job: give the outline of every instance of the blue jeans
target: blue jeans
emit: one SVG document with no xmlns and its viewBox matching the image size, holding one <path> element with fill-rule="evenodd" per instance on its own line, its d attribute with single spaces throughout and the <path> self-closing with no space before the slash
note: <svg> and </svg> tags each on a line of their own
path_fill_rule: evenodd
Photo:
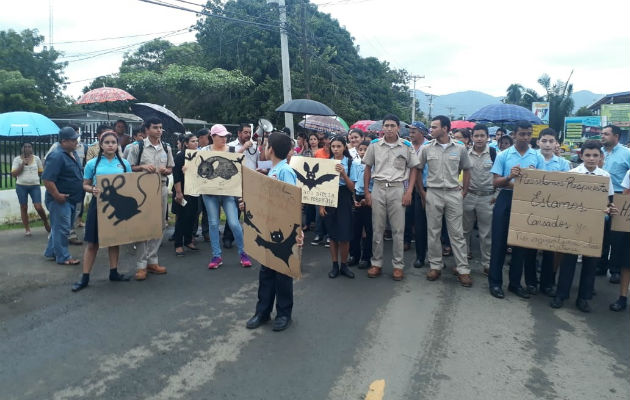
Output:
<svg viewBox="0 0 630 400">
<path fill-rule="evenodd" d="M 57 264 L 62 264 L 66 261 L 72 258 L 68 249 L 68 238 L 73 222 L 75 209 L 75 205 L 67 201 L 61 204 L 53 200 L 47 200 L 46 204 L 50 217 L 51 232 L 48 241 L 47 247 L 44 253 L 45 257 L 54 257 Z"/>
<path fill-rule="evenodd" d="M 233 234 L 239 253 L 244 253 L 243 244 L 243 232 L 238 217 L 238 209 L 235 198 L 231 196 L 209 195 L 203 195 L 203 201 L 208 214 L 209 232 L 211 242 L 213 257 L 221 257 L 222 253 L 220 242 L 219 224 L 220 210 L 221 205 L 226 215 L 227 222 Z"/>
</svg>

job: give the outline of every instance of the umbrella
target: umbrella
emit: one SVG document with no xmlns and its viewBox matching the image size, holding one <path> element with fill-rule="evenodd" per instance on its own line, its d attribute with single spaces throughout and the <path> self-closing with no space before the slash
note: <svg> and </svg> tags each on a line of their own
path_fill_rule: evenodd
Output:
<svg viewBox="0 0 630 400">
<path fill-rule="evenodd" d="M 324 131 L 333 132 L 339 134 L 345 134 L 347 130 L 342 123 L 333 117 L 327 116 L 320 116 L 312 115 L 310 116 L 306 116 L 305 119 L 299 122 L 298 125 L 305 128 L 321 132 L 326 132 Z"/>
<path fill-rule="evenodd" d="M 307 99 L 296 99 L 288 102 L 277 108 L 275 111 L 279 112 L 283 112 L 297 114 L 329 116 L 334 116 L 337 114 L 327 106 L 319 102 L 313 100 Z"/>
<path fill-rule="evenodd" d="M 468 128 L 472 129 L 476 124 L 477 123 L 469 121 L 463 120 L 454 120 L 456 121 L 451 121 L 451 129 L 459 129 Z"/>
<path fill-rule="evenodd" d="M 383 120 L 379 120 L 369 125 L 367 130 L 370 131 L 381 133 L 382 132 L 382 128 Z M 406 128 L 407 123 L 402 121 L 400 121 L 399 130 L 399 135 L 400 137 L 404 137 L 409 135 L 409 131 L 407 127 Z"/>
<path fill-rule="evenodd" d="M 17 111 L 19 112 L 9 112 L 0 114 L 0 136 L 39 136 L 50 135 L 59 133 L 59 128 L 53 121 L 41 114 L 30 112 Z"/>
<path fill-rule="evenodd" d="M 522 121 L 521 120 L 527 121 L 533 124 L 542 124 L 542 121 L 526 108 L 517 105 L 500 103 L 486 106 L 472 114 L 467 121 L 502 123 Z"/>
<path fill-rule="evenodd" d="M 369 126 L 375 122 L 376 121 L 370 120 L 359 120 L 350 126 L 350 129 L 358 128 L 365 132 L 366 131 L 367 131 Z"/>
<path fill-rule="evenodd" d="M 102 87 L 87 92 L 79 98 L 76 104 L 85 104 L 102 103 L 106 103 L 106 107 L 108 119 L 109 121 L 109 113 L 107 103 L 110 102 L 130 100 L 136 100 L 133 96 L 127 92 L 121 89 L 110 87 Z"/>
<path fill-rule="evenodd" d="M 171 133 L 178 132 L 182 133 L 185 132 L 184 126 L 180 119 L 170 110 L 162 106 L 150 103 L 136 103 L 131 105 L 132 113 L 145 120 L 151 117 L 158 117 L 162 122 L 162 126 L 166 131 Z"/>
</svg>

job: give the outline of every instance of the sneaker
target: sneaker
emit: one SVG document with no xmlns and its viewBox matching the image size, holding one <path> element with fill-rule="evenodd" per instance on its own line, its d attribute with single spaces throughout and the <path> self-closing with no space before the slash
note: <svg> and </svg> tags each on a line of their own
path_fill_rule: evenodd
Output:
<svg viewBox="0 0 630 400">
<path fill-rule="evenodd" d="M 311 245 L 316 246 L 320 245 L 321 244 L 323 240 L 321 236 L 320 235 L 316 235 L 312 241 L 311 240 Z"/>
<path fill-rule="evenodd" d="M 208 265 L 208 269 L 217 269 L 221 264 L 222 266 L 222 258 L 220 257 L 213 257 L 211 261 Z"/>
<path fill-rule="evenodd" d="M 330 247 L 330 240 L 328 237 L 325 242 L 325 247 L 328 248 Z"/>
<path fill-rule="evenodd" d="M 252 265 L 252 263 L 247 254 L 243 252 L 240 256 L 240 262 L 243 268 L 244 267 L 251 267 Z"/>
</svg>

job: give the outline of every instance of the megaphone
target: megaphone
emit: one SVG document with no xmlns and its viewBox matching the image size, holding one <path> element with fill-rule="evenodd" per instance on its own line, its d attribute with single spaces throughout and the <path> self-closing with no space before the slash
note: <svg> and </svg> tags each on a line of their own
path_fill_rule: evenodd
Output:
<svg viewBox="0 0 630 400">
<path fill-rule="evenodd" d="M 274 129 L 272 123 L 268 120 L 262 118 L 258 120 L 258 126 L 255 132 L 256 135 L 262 137 L 265 133 L 269 133 L 273 131 Z"/>
</svg>

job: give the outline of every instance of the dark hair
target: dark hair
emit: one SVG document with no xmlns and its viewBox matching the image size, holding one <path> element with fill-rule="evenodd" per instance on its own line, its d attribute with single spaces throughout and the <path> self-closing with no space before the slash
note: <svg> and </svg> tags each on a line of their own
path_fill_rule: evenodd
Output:
<svg viewBox="0 0 630 400">
<path fill-rule="evenodd" d="M 118 140 L 118 136 L 115 132 L 110 130 L 103 133 L 103 134 L 99 139 L 99 152 L 96 158 L 94 169 L 94 173 L 96 174 L 97 167 L 101 160 L 101 157 L 103 153 L 103 148 L 101 147 L 102 143 L 106 137 L 111 136 L 115 138 L 118 146 L 119 141 Z M 127 172 L 126 167 L 120 155 L 118 147 L 115 154 L 120 163 L 123 168 L 123 172 Z"/>
<path fill-rule="evenodd" d="M 508 141 L 511 147 L 513 144 L 513 138 L 511 136 L 507 135 L 504 135 L 500 137 L 499 140 L 498 144 L 500 144 L 501 141 Z"/>
<path fill-rule="evenodd" d="M 608 124 L 602 128 L 602 131 L 607 128 L 611 128 L 613 134 L 617 136 L 618 138 L 621 134 L 621 130 L 620 127 L 617 126 L 612 124 Z"/>
<path fill-rule="evenodd" d="M 207 128 L 201 128 L 203 129 L 199 129 L 195 134 L 198 138 L 202 136 L 208 135 L 210 132 L 211 131 Z"/>
<path fill-rule="evenodd" d="M 182 135 L 181 136 L 181 143 L 185 145 L 187 145 L 189 142 L 191 138 L 195 137 L 197 136 L 191 133 L 186 133 Z"/>
<path fill-rule="evenodd" d="M 558 140 L 558 135 L 556 131 L 552 128 L 544 128 L 539 134 L 539 139 L 543 136 L 553 136 L 556 141 Z"/>
<path fill-rule="evenodd" d="M 252 126 L 248 123 L 240 123 L 239 126 L 238 131 L 240 132 L 246 127 L 252 128 L 250 127 Z"/>
<path fill-rule="evenodd" d="M 307 139 L 307 136 L 305 132 L 300 132 L 298 133 L 297 133 L 296 137 L 299 138 Z"/>
<path fill-rule="evenodd" d="M 330 143 L 332 146 L 332 143 L 336 141 L 342 143 L 344 146 L 343 156 L 346 157 L 348 169 L 348 176 L 350 173 L 351 167 L 353 160 L 352 156 L 350 155 L 345 137 L 338 135 L 340 136 L 336 136 L 331 139 Z M 330 158 L 334 157 L 331 150 Z"/>
<path fill-rule="evenodd" d="M 365 137 L 365 132 L 358 128 L 353 128 L 348 132 L 348 136 L 353 133 L 355 132 L 359 134 L 361 137 Z"/>
<path fill-rule="evenodd" d="M 388 113 L 390 114 L 386 114 L 383 118 L 383 123 L 388 120 L 393 121 L 395 122 L 397 126 L 400 126 L 400 121 L 399 117 L 394 114 Z"/>
<path fill-rule="evenodd" d="M 450 131 L 451 126 L 451 122 L 449 118 L 443 115 L 439 115 L 434 117 L 433 117 L 431 121 L 440 121 L 441 126 L 443 127 L 447 127 L 447 131 Z"/>
<path fill-rule="evenodd" d="M 489 132 L 487 126 L 483 124 L 476 124 L 473 128 L 472 130 L 473 132 L 478 130 L 482 130 L 485 132 L 486 136 L 489 136 Z"/>
<path fill-rule="evenodd" d="M 367 136 L 371 139 L 369 140 L 373 140 L 378 138 L 378 135 L 375 133 L 369 133 Z"/>
<path fill-rule="evenodd" d="M 278 132 L 272 132 L 268 137 L 268 146 L 270 146 L 273 151 L 275 156 L 280 159 L 285 159 L 291 150 L 293 146 L 292 139 L 284 133 Z"/>
<path fill-rule="evenodd" d="M 97 136 L 108 130 L 112 129 L 111 128 L 110 126 L 105 124 L 102 124 L 98 126 L 96 132 Z"/>
<path fill-rule="evenodd" d="M 359 145 L 360 146 L 368 146 L 372 143 L 370 141 L 366 140 L 362 141 Z"/>
<path fill-rule="evenodd" d="M 291 129 L 287 127 L 283 127 L 285 128 L 282 128 L 281 132 L 283 132 L 287 135 L 291 135 L 292 133 L 291 134 Z"/>
<path fill-rule="evenodd" d="M 467 129 L 464 128 L 460 129 L 456 129 L 452 132 L 453 136 L 455 133 L 461 133 L 463 137 L 469 141 L 470 143 L 471 138 L 470 131 Z"/>
<path fill-rule="evenodd" d="M 495 134 L 499 132 L 499 131 L 503 133 L 503 134 L 507 134 L 507 133 L 506 129 L 499 127 L 495 132 Z"/>
<path fill-rule="evenodd" d="M 114 126 L 118 124 L 118 123 L 122 123 L 125 127 L 126 129 L 128 126 L 127 122 L 121 119 L 117 119 L 119 120 L 115 121 Z"/>
<path fill-rule="evenodd" d="M 517 129 L 523 129 L 528 130 L 532 128 L 532 124 L 529 122 L 524 120 L 516 121 L 514 133 L 515 133 L 519 130 Z"/>
<path fill-rule="evenodd" d="M 581 154 L 583 154 L 585 150 L 590 149 L 596 149 L 601 153 L 603 153 L 601 148 L 602 146 L 601 142 L 599 140 L 589 139 L 584 142 L 581 147 Z"/>
<path fill-rule="evenodd" d="M 162 120 L 157 117 L 152 116 L 143 121 L 147 129 L 154 125 L 162 124 Z"/>
</svg>

